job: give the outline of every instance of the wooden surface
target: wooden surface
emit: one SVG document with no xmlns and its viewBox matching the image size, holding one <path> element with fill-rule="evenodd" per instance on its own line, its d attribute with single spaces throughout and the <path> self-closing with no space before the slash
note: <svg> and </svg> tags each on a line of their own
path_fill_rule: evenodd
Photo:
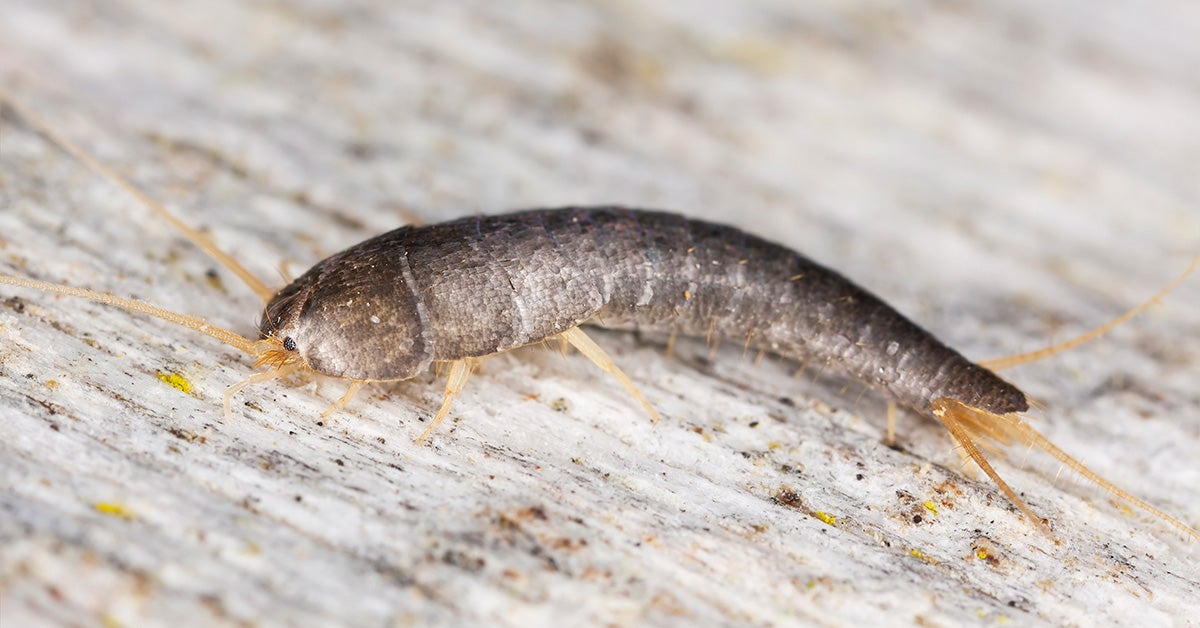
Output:
<svg viewBox="0 0 1200 628">
<path fill-rule="evenodd" d="M 521 207 L 613 203 L 664 208 L 733 224 L 793 246 L 857 279 L 973 358 L 1031 349 L 1102 322 L 1153 293 L 1200 251 L 1200 6 L 1190 2 L 794 3 L 431 3 L 60 2 L 9 0 L 0 23 L 0 86 L 197 226 L 273 285 L 333 252 L 413 218 L 426 222 Z M 232 422 L 220 413 L 222 390 L 251 372 L 247 358 L 201 335 L 90 303 L 3 287 L 0 300 L 0 625 L 560 624 L 570 618 L 591 624 L 1091 624 L 1186 625 L 1200 615 L 1200 548 L 1037 456 L 1014 450 L 999 470 L 1052 525 L 1059 545 L 1038 534 L 988 482 L 966 475 L 940 426 L 903 414 L 899 448 L 883 446 L 884 405 L 869 393 L 797 366 L 685 340 L 667 357 L 660 339 L 595 333 L 665 417 L 654 426 L 620 388 L 580 357 L 530 349 L 491 359 L 471 381 L 448 425 L 424 448 L 410 443 L 440 401 L 440 380 L 370 387 L 330 424 L 318 425 L 317 413 L 343 391 L 335 381 L 254 386 L 237 397 Z M 1200 278 L 1194 278 L 1157 308 L 1098 343 L 1005 374 L 1044 404 L 1035 423 L 1070 454 L 1196 528 L 1200 523 Z M 144 209 L 8 115 L 0 124 L 0 270 L 136 297 L 251 334 L 261 305 L 250 291 Z"/>
</svg>

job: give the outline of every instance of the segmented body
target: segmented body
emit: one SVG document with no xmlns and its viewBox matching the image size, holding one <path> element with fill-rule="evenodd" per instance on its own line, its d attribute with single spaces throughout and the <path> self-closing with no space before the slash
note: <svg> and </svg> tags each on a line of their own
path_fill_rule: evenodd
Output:
<svg viewBox="0 0 1200 628">
<path fill-rule="evenodd" d="M 283 290 L 266 306 L 261 332 L 289 338 L 311 368 L 327 374 L 359 380 L 407 379 L 437 361 L 453 361 L 496 353 L 550 338 L 582 323 L 730 338 L 789 358 L 813 361 L 868 383 L 889 398 L 930 415 L 930 400 L 943 396 L 999 415 L 1027 410 L 1026 398 L 1018 389 L 948 347 L 869 292 L 797 252 L 733 228 L 668 213 L 608 207 L 524 211 L 505 215 L 472 217 L 424 227 L 405 227 L 366 241 L 324 260 Z"/>
<path fill-rule="evenodd" d="M 278 294 L 212 242 L 24 108 L 0 97 L 0 105 L 9 105 L 54 142 L 142 202 L 239 277 L 267 302 L 257 341 L 190 316 L 114 295 L 0 273 L 0 283 L 85 298 L 168 321 L 207 335 L 253 356 L 261 370 L 226 389 L 225 416 L 232 416 L 231 397 L 246 386 L 309 370 L 352 380 L 345 394 L 322 414 L 323 419 L 344 406 L 369 381 L 409 379 L 437 361 L 450 364 L 442 406 L 416 441 L 424 442 L 446 418 L 478 357 L 557 337 L 577 349 L 614 378 L 657 419 L 656 410 L 611 358 L 577 326 L 584 323 L 731 338 L 862 380 L 892 399 L 940 421 L 964 451 L 1029 519 L 1049 535 L 1049 529 L 1000 476 L 980 450 L 980 444 L 1020 443 L 1041 449 L 1109 493 L 1160 518 L 1195 540 L 1200 532 L 1109 482 L 1050 442 L 1016 415 L 1029 407 L 1024 394 L 980 365 L 973 364 L 874 296 L 838 274 L 789 249 L 731 228 L 667 213 L 609 207 L 536 210 L 399 229 L 354 246 L 319 263 Z M 1184 273 L 1149 300 L 1095 330 L 1043 349 L 986 362 L 995 369 L 1033 361 L 1094 339 L 1141 312 L 1180 283 L 1200 262 L 1198 256 Z"/>
</svg>

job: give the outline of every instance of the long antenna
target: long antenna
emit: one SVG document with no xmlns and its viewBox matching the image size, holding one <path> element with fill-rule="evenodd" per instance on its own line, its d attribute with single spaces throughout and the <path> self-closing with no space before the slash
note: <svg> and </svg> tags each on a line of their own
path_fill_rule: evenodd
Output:
<svg viewBox="0 0 1200 628">
<path fill-rule="evenodd" d="M 980 361 L 976 363 L 990 370 L 998 370 L 1033 362 L 1054 355 L 1095 339 L 1143 312 L 1181 284 L 1187 276 L 1195 270 L 1200 263 L 1200 256 L 1196 256 L 1182 273 L 1169 284 L 1146 301 L 1105 324 L 1076 337 L 1041 349 L 1029 352 Z"/>
<path fill-rule="evenodd" d="M 7 95 L 0 93 L 0 103 L 4 103 L 38 131 L 60 148 L 73 156 L 91 169 L 135 198 L 176 229 L 211 257 L 236 275 L 266 303 L 274 296 L 275 292 L 232 257 L 223 251 L 206 235 L 190 227 L 171 213 L 166 208 L 130 182 L 110 169 L 79 146 L 56 131 L 46 122 Z"/>
<path fill-rule="evenodd" d="M 208 323 L 201 319 L 187 316 L 143 302 L 119 297 L 105 293 L 13 276 L 0 274 L 0 283 L 83 298 L 131 311 L 148 315 L 198 331 L 251 355 L 259 356 L 265 352 L 266 346 L 246 338 L 236 333 Z"/>
</svg>

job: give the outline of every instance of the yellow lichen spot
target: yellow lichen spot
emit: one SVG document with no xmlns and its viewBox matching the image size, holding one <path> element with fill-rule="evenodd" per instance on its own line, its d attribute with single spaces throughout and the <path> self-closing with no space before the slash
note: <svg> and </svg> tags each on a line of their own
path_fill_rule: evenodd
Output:
<svg viewBox="0 0 1200 628">
<path fill-rule="evenodd" d="M 836 517 L 822 511 L 817 511 L 815 514 L 816 517 L 824 523 L 830 526 L 836 526 L 837 522 Z"/>
<path fill-rule="evenodd" d="M 186 378 L 176 373 L 163 371 L 157 371 L 156 374 L 159 380 L 186 394 L 191 394 L 193 389 L 192 383 Z"/>
<path fill-rule="evenodd" d="M 783 443 L 779 441 L 769 441 L 767 445 L 769 449 L 773 451 L 779 449 L 783 447 Z"/>
<path fill-rule="evenodd" d="M 92 505 L 97 512 L 127 520 L 131 520 L 133 516 L 132 512 L 123 504 L 112 502 L 97 502 Z"/>
<path fill-rule="evenodd" d="M 123 625 L 119 620 L 114 617 L 110 615 L 104 615 L 101 619 L 101 624 L 106 628 L 121 628 Z"/>
<path fill-rule="evenodd" d="M 924 507 L 934 515 L 938 515 L 938 510 L 936 504 L 931 501 L 927 501 L 923 503 Z"/>
<path fill-rule="evenodd" d="M 997 624 L 1006 624 L 1010 621 L 1007 615 L 1000 614 L 992 616 L 992 621 Z M 986 619 L 988 616 L 988 611 L 981 608 L 976 611 L 977 616 L 981 619 Z"/>
<path fill-rule="evenodd" d="M 735 40 L 724 42 L 714 47 L 713 51 L 717 56 L 752 70 L 765 73 L 777 73 L 785 70 L 791 65 L 792 61 L 789 48 L 774 40 L 743 38 Z"/>
<path fill-rule="evenodd" d="M 45 385 L 48 389 L 53 390 L 57 389 L 59 383 L 55 380 L 51 379 L 46 381 Z"/>
<path fill-rule="evenodd" d="M 988 556 L 988 552 L 984 549 L 977 550 L 975 555 L 977 559 L 982 560 L 987 560 Z"/>
<path fill-rule="evenodd" d="M 936 565 L 937 563 L 936 559 L 933 558 L 916 549 L 911 549 L 910 554 L 915 557 L 918 558 L 931 565 Z"/>
<path fill-rule="evenodd" d="M 690 290 L 684 290 L 684 294 L 685 300 L 689 300 L 692 298 L 692 294 Z"/>
</svg>

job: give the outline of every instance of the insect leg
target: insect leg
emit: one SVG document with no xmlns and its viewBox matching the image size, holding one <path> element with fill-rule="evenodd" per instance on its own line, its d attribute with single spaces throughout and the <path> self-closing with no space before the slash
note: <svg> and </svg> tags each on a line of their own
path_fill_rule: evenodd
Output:
<svg viewBox="0 0 1200 628">
<path fill-rule="evenodd" d="M 673 329 L 670 333 L 666 343 L 665 351 L 665 355 L 669 358 L 673 356 L 673 352 L 678 332 L 678 331 Z"/>
<path fill-rule="evenodd" d="M 331 415 L 346 406 L 355 396 L 367 382 L 367 380 L 352 380 L 352 381 L 346 392 L 335 402 L 323 411 L 320 416 L 323 421 L 327 419 Z"/>
<path fill-rule="evenodd" d="M 238 382 L 234 383 L 226 389 L 223 398 L 223 406 L 224 416 L 226 420 L 232 420 L 232 400 L 233 396 L 248 386 L 277 379 L 286 376 L 296 369 L 297 365 L 293 364 L 289 364 L 275 369 L 255 373 Z"/>
<path fill-rule="evenodd" d="M 422 445 L 447 417 L 454 398 L 463 390 L 469 375 L 477 361 L 473 359 L 463 359 L 452 362 L 443 400 L 442 405 L 432 421 L 414 442 Z"/>
<path fill-rule="evenodd" d="M 887 425 L 886 442 L 887 446 L 891 447 L 895 445 L 895 427 L 897 415 L 897 403 L 889 401 L 887 405 Z"/>
<path fill-rule="evenodd" d="M 616 366 L 610 356 L 584 333 L 579 327 L 574 327 L 563 332 L 560 336 L 572 345 L 601 369 L 616 378 L 634 398 L 647 410 L 654 422 L 659 421 L 659 415 L 626 375 Z"/>
</svg>

